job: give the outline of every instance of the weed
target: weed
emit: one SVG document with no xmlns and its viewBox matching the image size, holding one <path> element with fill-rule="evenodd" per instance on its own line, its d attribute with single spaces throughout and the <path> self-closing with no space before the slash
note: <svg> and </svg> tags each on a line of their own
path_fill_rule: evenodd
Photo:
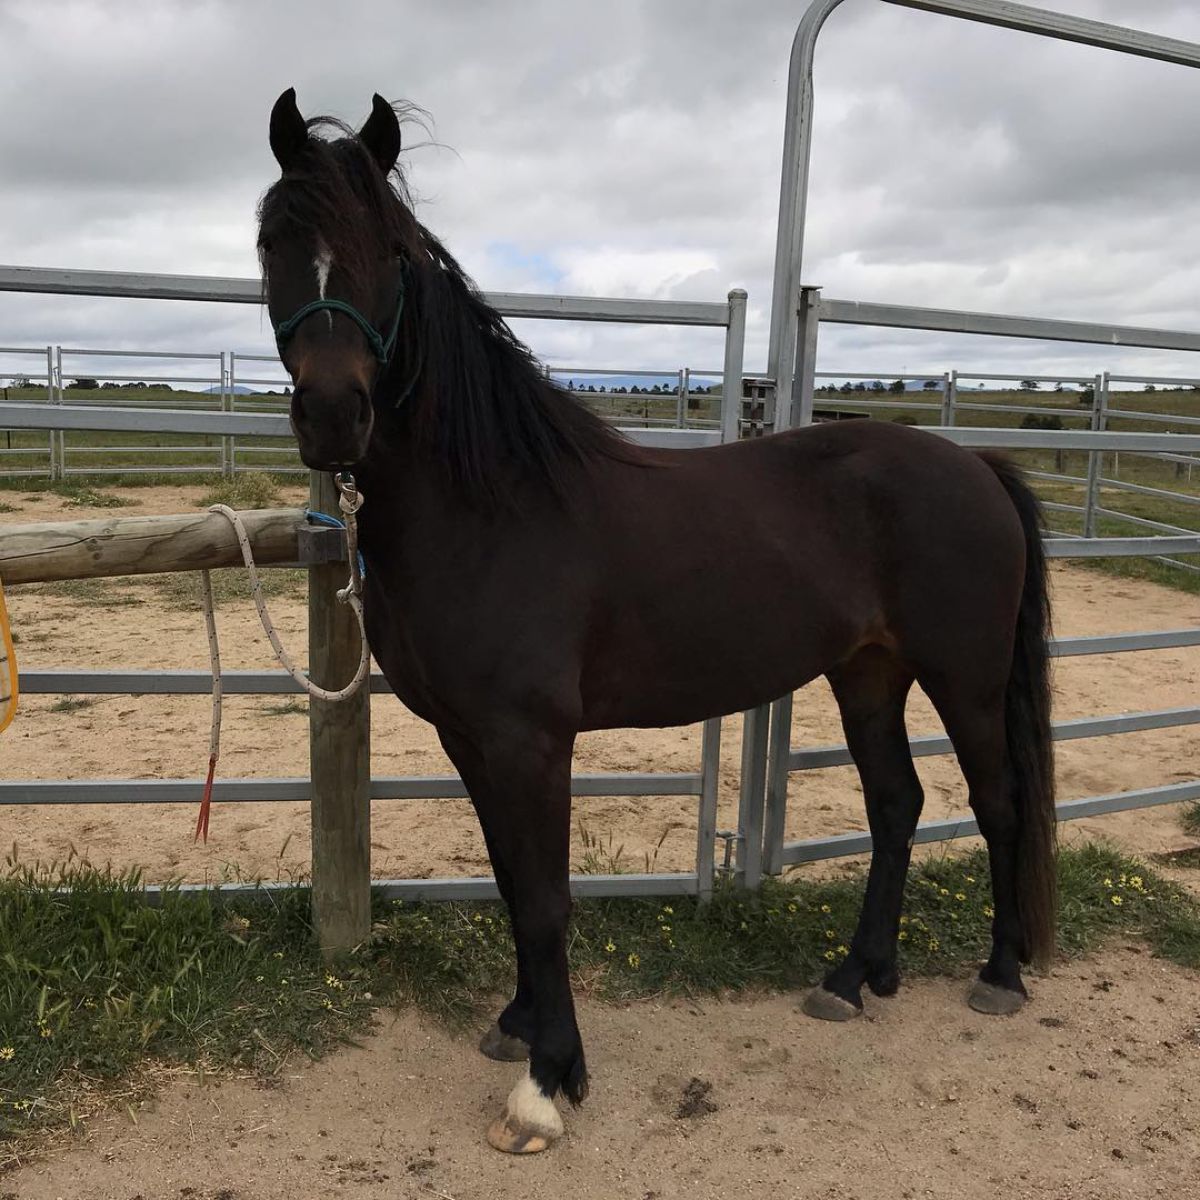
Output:
<svg viewBox="0 0 1200 1200">
<path fill-rule="evenodd" d="M 228 480 L 223 480 L 197 502 L 198 506 L 205 507 L 216 504 L 224 504 L 236 510 L 270 507 L 280 502 L 277 482 L 270 476 L 260 471 L 237 475 Z"/>
</svg>

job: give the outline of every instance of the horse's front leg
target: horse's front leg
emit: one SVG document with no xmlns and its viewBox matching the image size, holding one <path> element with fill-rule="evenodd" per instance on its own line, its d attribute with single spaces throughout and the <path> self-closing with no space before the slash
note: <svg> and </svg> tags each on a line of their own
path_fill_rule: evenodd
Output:
<svg viewBox="0 0 1200 1200">
<path fill-rule="evenodd" d="M 503 1113 L 488 1130 L 488 1141 L 496 1148 L 513 1154 L 542 1151 L 563 1133 L 563 1123 L 553 1101 L 559 1091 L 576 1106 L 586 1097 L 588 1081 L 582 1044 L 575 1017 L 567 964 L 566 937 L 570 912 L 569 863 L 571 740 L 526 727 L 481 744 L 488 785 L 475 803 L 508 876 L 508 902 L 523 976 L 532 1004 L 533 1021 L 528 1072 L 511 1091 Z"/>
</svg>

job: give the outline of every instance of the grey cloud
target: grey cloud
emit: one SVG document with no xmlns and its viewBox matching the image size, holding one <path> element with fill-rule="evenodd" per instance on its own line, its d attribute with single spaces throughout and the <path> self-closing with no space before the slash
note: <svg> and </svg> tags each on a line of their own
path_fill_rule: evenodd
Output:
<svg viewBox="0 0 1200 1200">
<path fill-rule="evenodd" d="M 719 298 L 734 284 L 751 291 L 748 363 L 765 361 L 788 52 L 802 4 L 616 0 L 612 3 L 350 2 L 73 3 L 66 21 L 59 5 L 0 0 L 0 39 L 7 49 L 0 98 L 9 119 L 0 124 L 0 261 L 232 275 L 253 273 L 253 205 L 276 171 L 265 142 L 266 114 L 280 89 L 295 83 L 303 109 L 363 119 L 373 90 L 425 105 L 441 143 L 406 155 L 421 214 L 486 288 L 549 287 L 543 275 L 592 252 L 695 255 L 714 265 L 645 282 L 659 294 Z M 848 0 L 829 21 L 818 56 L 817 129 L 805 273 L 835 296 L 1197 327 L 1199 161 L 1192 151 L 1200 75 L 860 0 Z M 0 341 L 270 350 L 270 333 L 257 309 L 0 296 Z M 1092 351 L 838 328 L 823 339 L 822 362 L 846 369 L 1004 363 L 1019 371 L 1093 367 Z M 720 345 L 693 331 L 543 324 L 523 324 L 520 331 L 550 360 L 635 366 L 716 365 Z M 1196 5 L 1159 0 L 1058 0 L 1080 14 L 1200 40 Z M 1189 370 L 1187 356 L 1117 353 L 1103 359 Z"/>
</svg>

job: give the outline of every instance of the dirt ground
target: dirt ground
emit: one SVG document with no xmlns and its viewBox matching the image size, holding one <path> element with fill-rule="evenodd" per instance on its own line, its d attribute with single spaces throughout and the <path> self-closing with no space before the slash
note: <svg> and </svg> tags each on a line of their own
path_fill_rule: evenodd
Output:
<svg viewBox="0 0 1200 1200">
<path fill-rule="evenodd" d="M 804 1019 L 793 996 L 611 1007 L 585 1002 L 580 1015 L 594 1076 L 593 1098 L 568 1121 L 568 1138 L 539 1161 L 512 1161 L 486 1149 L 481 1133 L 515 1079 L 514 1069 L 480 1059 L 470 1038 L 453 1036 L 410 1013 L 386 1014 L 364 1046 L 285 1073 L 278 1090 L 249 1080 L 174 1080 L 134 1123 L 115 1113 L 37 1163 L 0 1178 L 0 1198 L 267 1200 L 334 1194 L 356 1200 L 380 1197 L 632 1197 L 636 1200 L 771 1195 L 847 1199 L 1011 1196 L 1093 1200 L 1160 1195 L 1200 1199 L 1200 992 L 1196 975 L 1158 962 L 1131 945 L 1058 968 L 1035 984 L 1035 1003 L 1014 1019 L 984 1019 L 965 1008 L 962 982 L 915 982 L 894 1001 L 868 1001 L 868 1019 L 843 1028 Z M 23 859 L 63 857 L 72 847 L 97 862 L 142 866 L 150 878 L 212 879 L 233 871 L 272 878 L 305 871 L 309 855 L 304 804 L 218 806 L 208 847 L 192 845 L 192 806 L 10 808 L 0 813 L 0 846 L 16 843 Z M 55 697 L 28 697 L 0 748 L 0 779 L 198 777 L 207 758 L 207 699 L 102 697 L 89 707 L 53 712 Z M 169 609 L 151 587 L 119 586 L 139 603 L 117 607 L 14 590 L 9 599 L 21 667 L 206 667 L 201 615 Z M 1200 648 L 1059 661 L 1056 672 L 1057 718 L 1196 705 Z M 466 802 L 378 802 L 371 835 L 377 876 L 439 876 L 485 872 L 483 845 Z M 1062 800 L 1200 777 L 1200 743 L 1193 727 L 1060 745 L 1058 775 Z M 1057 632 L 1070 636 L 1200 624 L 1200 600 L 1179 592 L 1057 565 L 1053 575 Z M 690 798 L 595 798 L 577 801 L 577 824 L 637 866 L 687 870 L 694 860 L 695 804 Z M 227 701 L 222 776 L 273 777 L 306 773 L 306 719 L 273 698 Z M 577 745 L 577 771 L 696 770 L 699 729 L 589 733 Z M 851 767 L 793 776 L 787 837 L 810 837 L 864 827 L 861 798 Z M 373 771 L 382 776 L 449 772 L 432 732 L 388 696 L 373 699 Z M 1063 837 L 1103 837 L 1145 856 L 1189 844 L 1171 807 L 1076 822 Z M 223 660 L 234 669 L 274 665 L 250 604 L 220 609 Z M 842 740 L 833 701 L 822 683 L 797 699 L 793 746 L 828 745 Z M 928 820 L 966 811 L 962 782 L 952 759 L 919 759 Z M 739 722 L 725 722 L 720 821 L 735 821 Z M 141 513 L 191 510 L 196 488 L 131 491 Z M 6 523 L 50 519 L 61 502 L 6 492 Z M 280 600 L 272 609 L 287 644 L 304 647 L 304 605 Z M 711 1086 L 712 1113 L 679 1118 L 679 1102 L 693 1078 Z M 923 696 L 909 703 L 912 733 L 939 730 Z"/>
<path fill-rule="evenodd" d="M 1200 1197 L 1200 1006 L 1195 977 L 1152 960 L 1136 947 L 1119 947 L 1087 962 L 1066 964 L 1038 983 L 1034 1001 L 1018 1018 L 984 1018 L 966 1008 L 961 982 L 922 980 L 889 1001 L 869 1001 L 868 1018 L 848 1026 L 815 1022 L 797 1013 L 794 998 L 580 1007 L 593 1076 L 592 1096 L 568 1121 L 567 1138 L 538 1159 L 510 1159 L 487 1148 L 481 1131 L 501 1105 L 518 1068 L 482 1060 L 469 1038 L 455 1037 L 410 1012 L 383 1015 L 377 1034 L 310 1067 L 286 1071 L 276 1088 L 249 1081 L 176 1080 L 136 1118 L 115 1114 L 42 1161 L 0 1179 L 0 1192 L 24 1200 L 298 1200 L 333 1195 L 350 1200 L 439 1197 L 443 1200 L 539 1200 L 569 1195 L 582 1200 L 649 1200 L 802 1197 L 818 1200 L 990 1200 L 994 1197 L 1094 1200 Z M 705 1101 L 681 1108 L 686 1093 Z"/>
</svg>

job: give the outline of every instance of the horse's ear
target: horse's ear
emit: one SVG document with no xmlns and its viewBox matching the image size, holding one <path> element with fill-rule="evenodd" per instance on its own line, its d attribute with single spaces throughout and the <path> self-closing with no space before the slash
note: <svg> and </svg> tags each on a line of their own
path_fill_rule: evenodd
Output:
<svg viewBox="0 0 1200 1200">
<path fill-rule="evenodd" d="M 372 113 L 360 131 L 359 137 L 386 176 L 394 167 L 401 149 L 401 132 L 394 108 L 377 92 L 373 97 Z"/>
<path fill-rule="evenodd" d="M 289 88 L 279 96 L 273 107 L 270 118 L 269 133 L 270 146 L 282 170 L 286 171 L 293 165 L 308 142 L 307 126 L 296 104 L 296 93 L 294 88 Z"/>
</svg>

